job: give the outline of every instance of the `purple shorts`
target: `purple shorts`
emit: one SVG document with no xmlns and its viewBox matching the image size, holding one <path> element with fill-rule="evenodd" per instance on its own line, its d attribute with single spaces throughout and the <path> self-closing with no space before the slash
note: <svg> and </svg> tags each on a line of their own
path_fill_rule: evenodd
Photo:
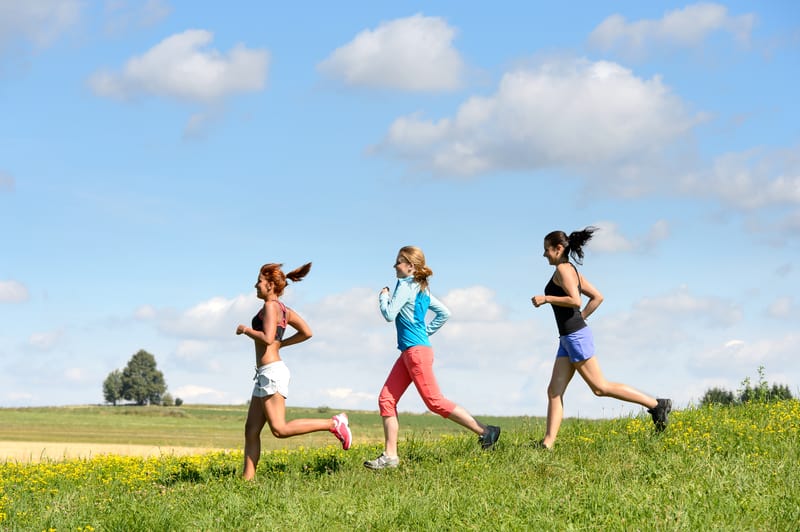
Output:
<svg viewBox="0 0 800 532">
<path fill-rule="evenodd" d="M 587 326 L 575 332 L 559 337 L 559 348 L 556 357 L 568 357 L 572 363 L 577 363 L 590 359 L 595 353 L 595 349 L 593 335 L 590 328 Z"/>
</svg>

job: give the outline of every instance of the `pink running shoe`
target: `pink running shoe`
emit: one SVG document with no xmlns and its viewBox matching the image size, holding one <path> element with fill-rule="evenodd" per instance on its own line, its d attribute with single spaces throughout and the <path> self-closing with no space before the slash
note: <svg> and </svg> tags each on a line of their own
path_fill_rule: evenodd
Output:
<svg viewBox="0 0 800 532">
<path fill-rule="evenodd" d="M 333 416 L 334 426 L 331 431 L 341 442 L 344 450 L 348 450 L 350 448 L 352 441 L 352 434 L 350 429 L 348 417 L 346 413 L 340 413 L 340 414 Z"/>
</svg>

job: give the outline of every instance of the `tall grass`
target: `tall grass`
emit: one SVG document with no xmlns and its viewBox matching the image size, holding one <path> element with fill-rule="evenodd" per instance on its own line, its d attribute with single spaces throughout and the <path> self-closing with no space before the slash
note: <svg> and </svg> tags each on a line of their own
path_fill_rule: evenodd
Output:
<svg viewBox="0 0 800 532">
<path fill-rule="evenodd" d="M 381 452 L 379 443 L 360 443 L 347 452 L 333 446 L 275 450 L 264 453 L 255 483 L 240 481 L 241 451 L 210 453 L 196 456 L 145 458 L 107 456 L 94 459 L 0 464 L 0 528 L 11 530 L 343 530 L 347 529 L 392 530 L 797 530 L 800 523 L 800 401 L 785 401 L 776 403 L 692 409 L 673 413 L 666 433 L 654 434 L 649 419 L 638 417 L 603 421 L 565 420 L 555 451 L 536 450 L 531 444 L 541 437 L 544 423 L 539 419 L 503 418 L 504 431 L 495 452 L 480 452 L 475 437 L 464 432 L 439 435 L 425 430 L 410 432 L 400 446 L 401 464 L 397 470 L 367 471 L 361 463 Z"/>
</svg>

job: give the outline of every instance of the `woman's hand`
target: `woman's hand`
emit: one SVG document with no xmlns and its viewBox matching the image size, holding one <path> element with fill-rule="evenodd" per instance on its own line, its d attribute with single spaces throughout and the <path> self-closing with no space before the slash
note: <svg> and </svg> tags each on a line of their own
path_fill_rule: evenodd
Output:
<svg viewBox="0 0 800 532">
<path fill-rule="evenodd" d="M 236 335 L 240 335 L 245 333 L 245 331 L 247 328 L 245 325 L 241 324 L 237 327 L 236 331 Z"/>
<path fill-rule="evenodd" d="M 547 296 L 545 295 L 537 295 L 531 298 L 531 300 L 533 305 L 537 308 L 547 303 Z"/>
</svg>

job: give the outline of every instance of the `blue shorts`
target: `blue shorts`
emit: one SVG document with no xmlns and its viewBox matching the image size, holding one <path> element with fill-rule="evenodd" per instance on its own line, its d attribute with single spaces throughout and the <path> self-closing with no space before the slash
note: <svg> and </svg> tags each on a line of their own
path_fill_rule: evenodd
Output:
<svg viewBox="0 0 800 532">
<path fill-rule="evenodd" d="M 590 328 L 587 326 L 575 332 L 559 337 L 559 348 L 556 357 L 568 357 L 572 363 L 577 363 L 590 359 L 595 353 L 595 349 L 593 335 Z"/>
</svg>

